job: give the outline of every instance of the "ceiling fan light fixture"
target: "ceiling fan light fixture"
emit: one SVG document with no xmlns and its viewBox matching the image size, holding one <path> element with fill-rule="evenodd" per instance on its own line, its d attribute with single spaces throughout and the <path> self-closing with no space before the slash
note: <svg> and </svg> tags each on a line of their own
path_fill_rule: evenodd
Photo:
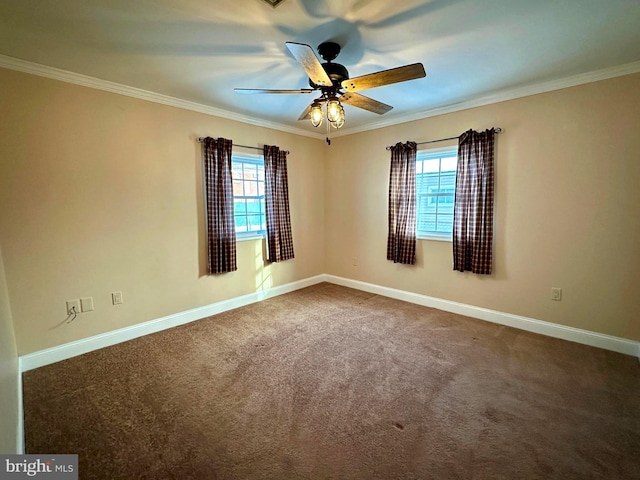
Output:
<svg viewBox="0 0 640 480">
<path fill-rule="evenodd" d="M 344 118 L 340 119 L 336 122 L 331 122 L 331 124 L 334 128 L 338 129 L 342 127 L 344 124 Z"/>
<path fill-rule="evenodd" d="M 336 97 L 330 97 L 327 103 L 327 119 L 333 123 L 337 122 L 341 115 L 341 111 L 342 107 L 339 101 Z M 342 113 L 343 118 L 345 113 Z"/>
<path fill-rule="evenodd" d="M 323 113 L 322 108 L 320 103 L 314 102 L 310 110 L 310 116 L 311 122 L 314 127 L 319 127 L 322 123 L 323 117 Z"/>
<path fill-rule="evenodd" d="M 339 112 L 335 121 L 330 122 L 333 127 L 337 129 L 341 128 L 344 124 L 345 120 L 345 117 L 344 110 L 341 104 L 340 105 Z"/>
</svg>

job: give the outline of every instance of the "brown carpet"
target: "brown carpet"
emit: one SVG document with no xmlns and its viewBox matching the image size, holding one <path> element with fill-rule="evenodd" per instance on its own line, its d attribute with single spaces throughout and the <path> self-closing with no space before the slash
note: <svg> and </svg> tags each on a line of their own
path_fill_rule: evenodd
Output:
<svg viewBox="0 0 640 480">
<path fill-rule="evenodd" d="M 81 479 L 626 479 L 640 478 L 640 368 L 636 358 L 559 340 L 325 283 L 25 373 L 24 381 L 26 453 L 79 453 Z"/>
</svg>

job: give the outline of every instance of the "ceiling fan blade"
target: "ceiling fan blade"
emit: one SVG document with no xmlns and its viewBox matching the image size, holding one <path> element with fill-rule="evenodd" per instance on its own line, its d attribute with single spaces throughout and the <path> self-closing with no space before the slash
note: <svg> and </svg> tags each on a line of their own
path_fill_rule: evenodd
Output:
<svg viewBox="0 0 640 480">
<path fill-rule="evenodd" d="M 315 85 L 324 86 L 331 86 L 332 82 L 312 49 L 309 45 L 290 42 L 286 42 L 287 47 L 294 57 L 301 65 L 310 79 Z"/>
<path fill-rule="evenodd" d="M 349 92 L 354 92 L 363 90 L 415 79 L 425 77 L 426 75 L 423 65 L 420 62 L 366 75 L 345 80 L 342 83 L 342 87 Z"/>
<path fill-rule="evenodd" d="M 299 120 L 304 120 L 309 118 L 311 109 L 313 104 L 313 103 L 307 106 L 298 119 Z"/>
<path fill-rule="evenodd" d="M 384 114 L 391 110 L 393 107 L 378 101 L 357 93 L 347 92 L 338 99 L 342 102 L 378 114 Z"/>
<path fill-rule="evenodd" d="M 251 89 L 235 88 L 234 91 L 240 94 L 306 94 L 311 93 L 315 91 L 314 89 L 302 89 L 292 90 L 270 89 Z"/>
</svg>

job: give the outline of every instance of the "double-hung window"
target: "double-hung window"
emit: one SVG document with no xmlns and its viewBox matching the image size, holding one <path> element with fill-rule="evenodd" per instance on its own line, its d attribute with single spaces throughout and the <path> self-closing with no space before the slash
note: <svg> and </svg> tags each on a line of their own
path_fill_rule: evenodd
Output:
<svg viewBox="0 0 640 480">
<path fill-rule="evenodd" d="M 234 154 L 232 158 L 232 168 L 234 203 L 234 215 L 237 238 L 244 238 L 254 236 L 263 236 L 266 230 L 265 215 L 265 184 L 264 161 L 262 156 L 244 154 L 240 155 Z"/>
<path fill-rule="evenodd" d="M 440 148 L 418 151 L 416 159 L 416 195 L 417 237 L 422 238 L 442 240 L 452 240 L 457 158 L 457 146 Z"/>
</svg>

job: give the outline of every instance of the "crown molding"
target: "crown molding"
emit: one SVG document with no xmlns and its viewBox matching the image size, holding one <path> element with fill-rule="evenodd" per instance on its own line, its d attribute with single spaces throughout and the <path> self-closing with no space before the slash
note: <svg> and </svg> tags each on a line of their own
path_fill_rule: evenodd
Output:
<svg viewBox="0 0 640 480">
<path fill-rule="evenodd" d="M 438 107 L 410 114 L 385 119 L 359 127 L 348 128 L 335 133 L 333 137 L 345 136 L 408 122 L 487 105 L 562 89 L 640 72 L 640 61 L 639 61 L 567 77 L 560 79 L 503 90 L 492 94 L 454 104 Z"/>
<path fill-rule="evenodd" d="M 324 139 L 325 135 L 246 115 L 129 86 L 7 56 L 0 54 L 0 67 L 118 94 L 235 121 L 317 139 Z M 446 105 L 409 114 L 392 117 L 358 127 L 347 128 L 332 132 L 332 137 L 336 138 L 454 112 L 538 94 L 640 72 L 640 61 L 634 62 L 554 80 L 504 90 L 488 95 L 450 105 Z"/>
<path fill-rule="evenodd" d="M 0 67 L 87 87 L 166 105 L 226 119 L 277 130 L 298 135 L 320 139 L 324 139 L 323 135 L 278 123 L 265 120 L 194 102 L 177 98 L 162 94 L 101 79 L 60 69 L 3 55 L 0 55 Z"/>
</svg>

